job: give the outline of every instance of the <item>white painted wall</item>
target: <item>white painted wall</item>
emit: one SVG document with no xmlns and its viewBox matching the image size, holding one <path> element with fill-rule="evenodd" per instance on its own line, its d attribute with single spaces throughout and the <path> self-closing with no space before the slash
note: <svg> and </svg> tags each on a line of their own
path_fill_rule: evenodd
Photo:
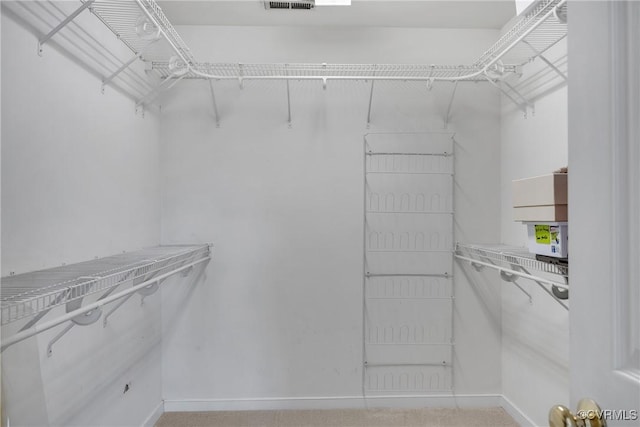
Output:
<svg viewBox="0 0 640 427">
<path fill-rule="evenodd" d="M 99 78 L 52 46 L 47 44 L 43 58 L 36 54 L 37 38 L 30 26 L 19 20 L 3 4 L 2 23 L 2 271 L 2 276 L 76 262 L 159 244 L 160 239 L 158 117 L 148 113 L 145 118 L 134 115 L 134 102 L 109 88 L 102 96 Z M 46 344 L 62 327 L 56 328 L 6 350 L 2 355 L 2 395 L 5 414 L 13 425 L 140 425 L 161 401 L 160 298 L 156 295 L 147 299 L 143 308 L 136 297 L 124 305 L 104 329 L 100 323 L 83 328 L 75 327 L 54 346 L 52 358 L 46 356 Z M 22 325 L 12 324 L 2 332 L 7 333 Z M 131 390 L 123 395 L 125 382 L 131 382 Z M 97 28 L 103 28 L 94 17 L 87 15 Z M 66 7 L 77 6 L 67 1 Z"/>
<path fill-rule="evenodd" d="M 522 278 L 517 282 L 532 295 L 532 301 L 515 286 L 502 281 L 494 275 L 502 287 L 502 387 L 504 395 L 538 426 L 547 425 L 547 416 L 551 405 L 569 402 L 569 331 L 568 312 L 534 283 Z M 527 119 L 508 98 L 502 97 L 501 146 L 501 241 L 507 244 L 526 246 L 527 233 L 525 225 L 512 221 L 511 180 L 546 174 L 567 165 L 568 142 L 567 121 L 567 88 L 562 79 L 540 61 L 536 61 L 524 67 L 524 73 L 517 86 L 527 98 L 535 103 L 535 114 L 528 113 Z M 566 43 L 562 42 L 544 55 L 566 72 Z"/>
<path fill-rule="evenodd" d="M 203 287 L 163 289 L 163 317 L 178 315 L 176 320 L 163 324 L 163 395 L 173 408 L 257 407 L 253 399 L 360 396 L 361 392 L 362 299 L 363 135 L 368 132 L 441 130 L 453 84 L 439 83 L 430 93 L 422 83 L 375 83 L 371 129 L 365 128 L 370 84 L 363 82 L 330 82 L 325 92 L 320 82 L 291 82 L 292 129 L 287 128 L 286 83 L 246 81 L 242 91 L 236 81 L 214 82 L 221 126 L 216 129 L 208 86 L 204 81 L 183 82 L 165 98 L 162 116 L 162 242 L 213 242 L 215 246 Z M 225 62 L 470 63 L 497 37 L 496 31 L 427 30 L 380 28 L 348 29 L 181 27 L 179 31 L 198 59 Z M 496 241 L 499 237 L 499 109 L 499 96 L 489 85 L 461 83 L 452 108 L 451 127 L 457 139 L 456 234 L 463 241 Z M 457 268 L 455 385 L 457 393 L 500 394 L 500 287 L 491 283 L 471 286 Z M 270 401 L 266 406 L 291 404 Z M 336 405 L 335 399 L 319 406 Z"/>
</svg>

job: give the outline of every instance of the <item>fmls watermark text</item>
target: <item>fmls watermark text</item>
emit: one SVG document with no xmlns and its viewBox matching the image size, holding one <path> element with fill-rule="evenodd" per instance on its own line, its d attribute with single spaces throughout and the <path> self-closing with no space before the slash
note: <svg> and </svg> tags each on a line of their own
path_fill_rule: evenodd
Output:
<svg viewBox="0 0 640 427">
<path fill-rule="evenodd" d="M 596 419 L 611 421 L 634 421 L 639 419 L 638 410 L 621 410 L 601 409 L 596 410 L 584 410 L 578 411 L 577 416 L 582 419 L 587 419 L 591 420 Z"/>
</svg>

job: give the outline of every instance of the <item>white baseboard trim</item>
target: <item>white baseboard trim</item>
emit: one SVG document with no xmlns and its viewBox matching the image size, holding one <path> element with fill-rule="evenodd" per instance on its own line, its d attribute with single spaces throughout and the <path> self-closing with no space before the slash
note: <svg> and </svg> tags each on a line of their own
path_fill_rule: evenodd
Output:
<svg viewBox="0 0 640 427">
<path fill-rule="evenodd" d="M 142 427 L 153 427 L 165 411 L 165 409 L 164 402 L 160 402 L 158 405 L 151 413 L 147 418 L 142 425 Z"/>
<path fill-rule="evenodd" d="M 413 396 L 376 396 L 364 398 L 360 396 L 266 398 L 246 399 L 165 399 L 164 404 L 164 412 L 187 412 L 232 410 L 236 411 L 249 410 L 284 410 L 307 409 L 346 409 L 369 408 L 408 408 L 431 407 L 496 407 L 503 406 L 503 396 L 497 395 L 435 395 Z"/>
<path fill-rule="evenodd" d="M 536 427 L 535 423 L 507 398 L 505 396 L 501 396 L 502 401 L 500 405 L 521 427 Z"/>
</svg>

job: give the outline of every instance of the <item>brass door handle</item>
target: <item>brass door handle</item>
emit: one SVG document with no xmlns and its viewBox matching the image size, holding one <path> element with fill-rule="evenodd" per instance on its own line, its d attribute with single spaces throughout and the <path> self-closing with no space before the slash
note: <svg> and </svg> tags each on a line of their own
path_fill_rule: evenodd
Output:
<svg viewBox="0 0 640 427">
<path fill-rule="evenodd" d="M 594 401 L 590 399 L 581 399 L 578 403 L 577 411 L 575 416 L 567 407 L 560 405 L 556 405 L 551 408 L 549 412 L 549 427 L 566 427 L 568 422 L 571 427 L 606 427 L 606 421 L 599 416 L 603 413 L 598 404 Z"/>
</svg>

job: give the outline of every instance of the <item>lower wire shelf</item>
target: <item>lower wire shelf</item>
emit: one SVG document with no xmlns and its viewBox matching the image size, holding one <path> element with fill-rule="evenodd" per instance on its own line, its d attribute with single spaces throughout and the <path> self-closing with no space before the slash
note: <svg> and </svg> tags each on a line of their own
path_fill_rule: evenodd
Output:
<svg viewBox="0 0 640 427">
<path fill-rule="evenodd" d="M 136 293 L 145 297 L 156 292 L 160 282 L 177 273 L 187 274 L 197 265 L 208 262 L 210 258 L 210 245 L 172 245 L 155 247 L 84 262 L 1 278 L 0 299 L 1 325 L 4 326 L 22 319 L 28 319 L 26 324 L 15 334 L 3 339 L 1 345 L 2 351 L 9 346 L 60 324 L 70 321 L 72 325 L 89 325 L 98 320 L 102 315 L 101 306 L 119 300 L 119 304 L 106 315 L 105 319 L 126 300 Z M 39 323 L 42 318 L 54 308 L 62 305 L 66 306 L 66 313 L 44 323 Z M 93 303 L 83 304 L 85 297 L 100 294 Z"/>
<path fill-rule="evenodd" d="M 547 293 L 563 307 L 568 310 L 568 306 L 562 301 L 568 299 L 568 285 L 569 269 L 568 264 L 550 262 L 537 259 L 535 255 L 530 253 L 526 248 L 506 245 L 485 245 L 456 243 L 455 256 L 458 260 L 467 261 L 478 271 L 486 267 L 500 271 L 501 279 L 515 284 L 531 299 L 531 295 L 516 283 L 517 278 L 526 278 L 536 283 Z M 556 276 L 557 278 L 542 277 L 539 273 Z"/>
</svg>

